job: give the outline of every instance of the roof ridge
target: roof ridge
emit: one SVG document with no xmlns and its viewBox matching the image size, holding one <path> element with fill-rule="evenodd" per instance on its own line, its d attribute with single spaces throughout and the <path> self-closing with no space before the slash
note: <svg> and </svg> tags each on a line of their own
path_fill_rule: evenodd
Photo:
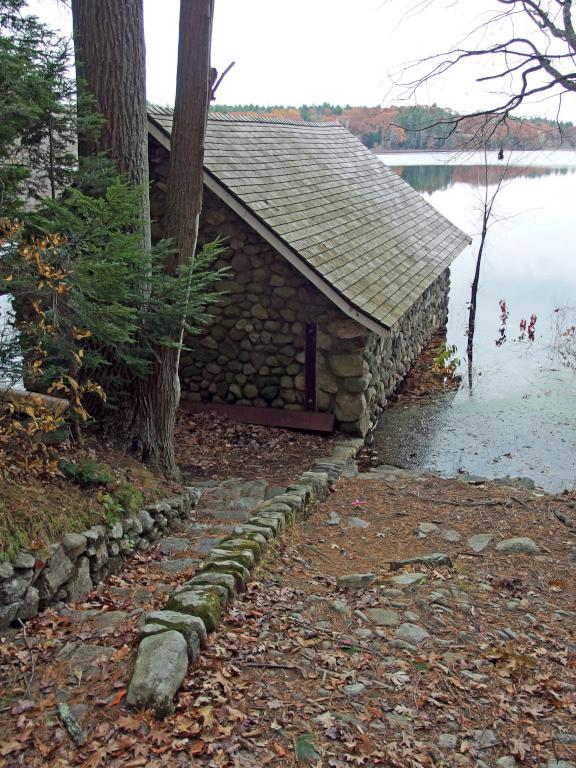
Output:
<svg viewBox="0 0 576 768">
<path fill-rule="evenodd" d="M 266 124 L 289 125 L 303 127 L 342 127 L 342 125 L 338 120 L 322 121 L 312 121 L 296 120 L 261 114 L 250 114 L 231 112 L 232 113 L 209 112 L 208 118 L 210 121 L 221 122 L 260 123 Z M 163 107 L 155 105 L 148 105 L 148 113 L 153 116 L 158 114 L 168 116 L 173 116 L 173 109 L 169 107 Z"/>
</svg>

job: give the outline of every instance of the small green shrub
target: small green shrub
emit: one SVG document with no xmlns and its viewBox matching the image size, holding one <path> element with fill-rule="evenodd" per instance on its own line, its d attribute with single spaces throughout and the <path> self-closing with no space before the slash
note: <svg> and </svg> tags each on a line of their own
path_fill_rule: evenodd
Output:
<svg viewBox="0 0 576 768">
<path fill-rule="evenodd" d="M 114 491 L 113 495 L 115 500 L 122 508 L 125 514 L 131 515 L 132 514 L 139 511 L 144 505 L 144 497 L 141 491 L 128 481 L 121 483 L 118 489 Z"/>
<path fill-rule="evenodd" d="M 95 486 L 107 485 L 113 482 L 114 478 L 108 467 L 99 463 L 92 459 L 82 459 L 76 463 L 63 460 L 59 462 L 59 466 L 62 472 L 72 481 L 84 488 Z"/>
<path fill-rule="evenodd" d="M 108 525 L 115 525 L 120 520 L 121 516 L 124 511 L 122 505 L 118 503 L 112 495 L 108 494 L 99 495 L 99 500 L 102 504 L 106 521 Z"/>
</svg>

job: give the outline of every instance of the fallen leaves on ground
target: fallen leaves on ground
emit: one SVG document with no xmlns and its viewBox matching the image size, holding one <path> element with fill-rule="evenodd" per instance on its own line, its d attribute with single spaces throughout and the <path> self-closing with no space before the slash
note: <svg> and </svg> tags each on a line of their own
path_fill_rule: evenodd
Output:
<svg viewBox="0 0 576 768">
<path fill-rule="evenodd" d="M 574 595 L 576 575 L 567 555 L 573 542 L 570 531 L 551 512 L 555 504 L 571 510 L 569 497 L 552 498 L 499 487 L 473 487 L 444 479 L 372 481 L 365 476 L 339 481 L 335 492 L 308 518 L 285 534 L 266 558 L 248 592 L 231 607 L 198 664 L 189 673 L 172 715 L 157 723 L 150 713 L 129 713 L 117 699 L 128 681 L 129 659 L 111 659 L 80 679 L 53 658 L 61 643 L 82 634 L 119 650 L 135 646 L 137 621 L 103 635 L 51 611 L 29 625 L 28 634 L 37 669 L 28 697 L 35 705 L 1 712 L 3 739 L 0 766 L 111 768 L 203 765 L 212 768 L 260 766 L 394 766 L 398 768 L 438 768 L 490 765 L 505 755 L 521 766 L 547 765 L 549 760 L 576 759 L 576 661 Z M 10 708 L 21 702 L 30 673 L 29 654 L 16 639 L 1 646 L 2 661 L 10 668 Z M 120 593 L 102 590 L 100 605 L 128 608 L 131 590 L 149 587 L 153 581 L 144 556 L 121 580 Z M 397 625 L 376 624 L 374 609 L 398 614 L 398 621 L 422 626 L 431 636 L 411 649 L 397 642 Z M 75 748 L 54 714 L 58 699 L 65 696 L 88 738 L 85 747 Z M 529 535 L 541 546 L 541 556 L 497 554 L 493 543 L 511 535 Z M 436 551 L 447 552 L 454 566 L 413 566 L 391 572 L 390 562 Z M 337 591 L 336 576 L 370 571 L 379 577 L 375 584 L 358 591 Z M 482 531 L 493 532 L 495 541 L 478 556 L 467 545 L 467 536 Z M 390 579 L 416 570 L 426 575 L 425 584 L 400 588 Z M 436 524 L 439 530 L 419 539 L 416 532 L 422 520 Z M 441 535 L 445 529 L 459 530 L 459 541 L 445 541 Z M 360 514 L 370 526 L 359 529 L 348 522 Z M 342 517 L 340 526 L 323 525 L 333 512 Z M 160 603 L 161 588 L 148 598 L 150 607 Z"/>
</svg>

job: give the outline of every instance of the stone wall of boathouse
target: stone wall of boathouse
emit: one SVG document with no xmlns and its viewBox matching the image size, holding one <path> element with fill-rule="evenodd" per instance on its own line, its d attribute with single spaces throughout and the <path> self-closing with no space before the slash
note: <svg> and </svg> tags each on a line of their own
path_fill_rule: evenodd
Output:
<svg viewBox="0 0 576 768">
<path fill-rule="evenodd" d="M 202 245 L 222 235 L 225 248 L 214 266 L 229 268 L 228 276 L 217 286 L 223 296 L 209 308 L 210 316 L 201 333 L 186 339 L 187 350 L 182 353 L 180 374 L 183 401 L 223 403 L 304 411 L 306 323 L 316 324 L 317 354 L 317 411 L 335 413 L 338 428 L 348 433 L 365 435 L 376 416 L 406 374 L 415 358 L 435 331 L 447 322 L 448 270 L 425 292 L 394 328 L 377 335 L 345 315 L 236 214 L 210 191 L 205 189 L 199 240 Z M 162 237 L 168 162 L 168 152 L 151 139 L 151 204 L 155 238 Z"/>
</svg>

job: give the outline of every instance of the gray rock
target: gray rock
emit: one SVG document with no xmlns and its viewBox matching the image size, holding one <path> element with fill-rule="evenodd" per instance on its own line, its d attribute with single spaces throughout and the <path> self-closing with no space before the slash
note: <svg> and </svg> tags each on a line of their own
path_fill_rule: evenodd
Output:
<svg viewBox="0 0 576 768">
<path fill-rule="evenodd" d="M 489 676 L 485 674 L 475 673 L 469 670 L 463 670 L 461 673 L 462 676 L 474 682 L 480 683 L 485 682 L 489 680 Z"/>
<path fill-rule="evenodd" d="M 352 696 L 359 695 L 366 689 L 365 685 L 361 683 L 355 683 L 351 684 L 343 686 L 343 691 L 347 694 Z"/>
<path fill-rule="evenodd" d="M 179 632 L 171 630 L 143 639 L 140 644 L 132 677 L 126 698 L 126 704 L 135 708 L 152 708 L 159 717 L 165 715 L 170 711 L 174 698 L 186 675 L 188 667 L 188 652 L 186 640 Z"/>
<path fill-rule="evenodd" d="M 348 603 L 344 600 L 336 600 L 331 603 L 331 607 L 338 613 L 345 615 L 349 612 L 349 608 Z"/>
<path fill-rule="evenodd" d="M 97 628 L 101 629 L 113 629 L 125 623 L 128 617 L 128 613 L 125 611 L 116 610 L 118 611 L 102 611 L 97 615 L 93 617 L 92 621 Z"/>
<path fill-rule="evenodd" d="M 451 529 L 445 529 L 441 531 L 441 536 L 445 541 L 453 543 L 460 541 L 462 535 L 455 529 L 449 528 Z"/>
<path fill-rule="evenodd" d="M 467 542 L 471 549 L 476 553 L 480 553 L 488 546 L 492 539 L 494 535 L 487 533 L 479 533 L 468 537 Z"/>
<path fill-rule="evenodd" d="M 23 576 L 16 576 L 9 580 L 0 583 L 0 603 L 6 604 L 15 602 L 23 597 L 32 580 L 32 572 L 29 570 L 29 575 Z"/>
<path fill-rule="evenodd" d="M 217 595 L 213 593 L 200 593 L 192 591 L 184 591 L 184 592 L 173 594 L 167 604 L 167 610 L 182 613 L 200 618 L 204 624 L 208 632 L 214 632 L 219 623 L 221 606 L 220 601 Z"/>
<path fill-rule="evenodd" d="M 145 616 L 145 624 L 159 624 L 182 633 L 192 647 L 196 644 L 191 635 L 195 634 L 199 641 L 200 647 L 204 647 L 207 642 L 207 632 L 204 623 L 199 617 L 168 610 L 148 612 Z"/>
<path fill-rule="evenodd" d="M 394 584 L 402 586 L 413 586 L 420 585 L 426 582 L 427 577 L 425 573 L 417 572 L 406 572 L 393 577 L 389 580 Z"/>
<path fill-rule="evenodd" d="M 75 559 L 86 550 L 89 541 L 85 535 L 77 533 L 68 533 L 63 538 L 62 545 L 66 555 L 72 559 Z"/>
<path fill-rule="evenodd" d="M 118 540 L 122 538 L 124 530 L 121 522 L 117 522 L 108 529 L 108 537 L 113 540 Z"/>
<path fill-rule="evenodd" d="M 576 764 L 574 762 L 566 760 L 562 760 L 550 759 L 547 764 L 547 768 L 576 768 Z"/>
<path fill-rule="evenodd" d="M 493 730 L 489 729 L 476 729 L 472 731 L 474 747 L 478 749 L 484 749 L 496 746 L 499 742 L 499 738 Z"/>
<path fill-rule="evenodd" d="M 78 669 L 85 671 L 100 667 L 103 660 L 109 659 L 116 650 L 112 647 L 102 646 L 72 642 L 65 644 L 57 654 L 58 660 L 68 662 L 72 670 Z"/>
<path fill-rule="evenodd" d="M 72 562 L 66 555 L 63 548 L 60 544 L 56 544 L 49 547 L 49 555 L 46 566 L 40 575 L 35 585 L 39 591 L 41 600 L 49 600 L 55 595 L 58 590 L 70 577 L 74 571 L 74 566 Z"/>
<path fill-rule="evenodd" d="M 179 558 L 181 559 L 168 560 L 164 561 L 159 564 L 160 570 L 167 573 L 176 575 L 197 567 L 200 562 L 200 560 L 192 558 Z"/>
<path fill-rule="evenodd" d="M 394 565 L 400 567 L 417 564 L 437 566 L 452 566 L 451 558 L 445 553 L 436 552 L 436 553 L 427 554 L 416 556 L 402 560 L 395 561 Z"/>
<path fill-rule="evenodd" d="M 153 530 L 154 526 L 154 521 L 152 517 L 148 511 L 146 509 L 139 511 L 138 517 L 141 523 L 144 532 L 149 532 Z"/>
<path fill-rule="evenodd" d="M 323 524 L 330 526 L 334 526 L 339 525 L 341 521 L 341 517 L 337 514 L 332 511 L 329 518 L 323 522 L 325 523 Z"/>
<path fill-rule="evenodd" d="M 162 633 L 170 630 L 168 626 L 156 623 L 147 623 L 140 629 L 140 637 L 141 639 Z"/>
<path fill-rule="evenodd" d="M 497 768 L 515 768 L 516 764 L 517 764 L 515 758 L 510 755 L 508 756 L 502 756 L 496 760 L 495 764 Z"/>
<path fill-rule="evenodd" d="M 231 532 L 235 535 L 240 536 L 244 534 L 250 534 L 250 533 L 262 535 L 265 539 L 270 540 L 274 537 L 271 529 L 248 524 L 244 524 L 246 525 L 235 526 Z"/>
<path fill-rule="evenodd" d="M 14 573 L 14 570 L 11 564 L 7 561 L 0 561 L 0 581 L 7 580 L 11 579 Z"/>
<path fill-rule="evenodd" d="M 192 586 L 196 585 L 219 586 L 224 587 L 227 591 L 229 599 L 233 599 L 236 594 L 236 583 L 234 577 L 230 574 L 212 572 L 207 572 L 205 573 L 201 573 L 195 576 L 189 581 L 185 583 Z"/>
<path fill-rule="evenodd" d="M 371 526 L 369 522 L 357 517 L 352 517 L 348 519 L 348 523 L 352 526 L 358 528 L 365 529 Z"/>
<path fill-rule="evenodd" d="M 373 584 L 376 580 L 376 574 L 372 573 L 355 573 L 341 576 L 337 578 L 337 587 L 343 589 L 359 589 L 366 588 Z"/>
<path fill-rule="evenodd" d="M 374 634 L 369 628 L 360 627 L 354 630 L 354 634 L 358 637 L 363 640 L 369 640 L 373 638 Z"/>
<path fill-rule="evenodd" d="M 165 537 L 160 540 L 159 547 L 159 551 L 163 554 L 168 555 L 184 551 L 190 548 L 191 543 L 189 539 L 176 537 Z"/>
<path fill-rule="evenodd" d="M 426 536 L 435 533 L 439 531 L 439 525 L 429 522 L 420 522 L 417 527 L 417 533 Z"/>
<path fill-rule="evenodd" d="M 0 630 L 8 628 L 15 619 L 22 605 L 22 601 L 20 600 L 14 603 L 0 606 Z"/>
<path fill-rule="evenodd" d="M 389 627 L 398 626 L 400 619 L 398 613 L 390 610 L 377 608 L 367 608 L 365 612 L 369 620 L 373 622 L 377 626 L 385 626 Z"/>
<path fill-rule="evenodd" d="M 14 561 L 13 567 L 18 570 L 30 570 L 34 568 L 36 560 L 34 556 L 30 553 L 26 552 L 20 552 Z"/>
<path fill-rule="evenodd" d="M 35 587 L 29 586 L 22 600 L 22 604 L 19 608 L 17 618 L 23 620 L 27 620 L 37 615 L 38 613 L 39 602 L 40 598 L 38 590 Z"/>
<path fill-rule="evenodd" d="M 529 537 L 513 537 L 499 542 L 496 546 L 496 551 L 503 553 L 520 553 L 532 555 L 540 554 L 540 549 L 536 543 Z"/>
<path fill-rule="evenodd" d="M 427 639 L 430 635 L 428 631 L 419 625 L 410 623 L 402 623 L 394 633 L 396 638 L 407 642 L 413 644 L 417 645 Z"/>
<path fill-rule="evenodd" d="M 455 734 L 447 733 L 443 733 L 439 735 L 437 742 L 439 747 L 445 749 L 456 749 L 458 744 L 458 738 Z"/>
<path fill-rule="evenodd" d="M 76 571 L 74 575 L 67 584 L 68 599 L 72 602 L 82 602 L 94 587 L 91 577 L 89 559 L 86 557 L 80 557 L 76 565 Z"/>
</svg>

